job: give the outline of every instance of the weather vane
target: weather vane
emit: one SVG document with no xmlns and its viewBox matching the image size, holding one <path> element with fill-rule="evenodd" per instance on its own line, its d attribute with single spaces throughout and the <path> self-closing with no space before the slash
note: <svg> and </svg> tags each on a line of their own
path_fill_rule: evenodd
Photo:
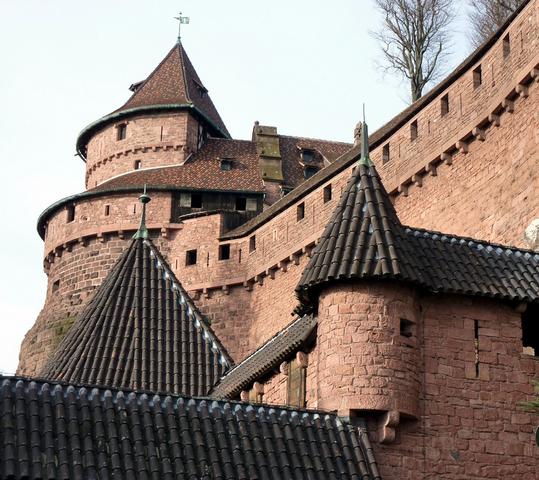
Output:
<svg viewBox="0 0 539 480">
<path fill-rule="evenodd" d="M 179 12 L 179 14 L 176 18 L 175 16 L 174 19 L 178 20 L 178 43 L 181 43 L 181 25 L 184 24 L 189 24 L 190 22 L 190 18 L 185 16 L 182 16 L 182 12 Z"/>
</svg>

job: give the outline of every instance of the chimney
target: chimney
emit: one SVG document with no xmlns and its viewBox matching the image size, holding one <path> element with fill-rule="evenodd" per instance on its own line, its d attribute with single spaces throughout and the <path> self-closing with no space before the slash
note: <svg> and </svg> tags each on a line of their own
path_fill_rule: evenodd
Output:
<svg viewBox="0 0 539 480">
<path fill-rule="evenodd" d="M 279 138 L 276 127 L 266 126 L 261 126 L 257 120 L 253 128 L 252 141 L 256 143 L 256 147 L 259 160 L 259 166 L 261 175 L 264 182 L 274 182 L 283 183 L 282 162 L 279 144 Z"/>
</svg>

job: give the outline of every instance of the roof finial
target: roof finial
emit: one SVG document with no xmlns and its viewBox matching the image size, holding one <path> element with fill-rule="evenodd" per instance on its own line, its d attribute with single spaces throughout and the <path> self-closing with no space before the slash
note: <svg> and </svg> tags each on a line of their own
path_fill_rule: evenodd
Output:
<svg viewBox="0 0 539 480">
<path fill-rule="evenodd" d="M 363 104 L 363 118 L 361 134 L 361 157 L 359 163 L 368 166 L 372 166 L 373 164 L 369 156 L 369 146 L 368 131 L 368 127 L 365 118 L 365 104 Z"/>
<path fill-rule="evenodd" d="M 147 195 L 146 191 L 147 189 L 145 183 L 143 194 L 139 198 L 139 200 L 143 205 L 140 225 L 139 228 L 132 238 L 137 239 L 146 239 L 150 236 L 146 225 L 146 204 L 150 202 L 151 198 Z"/>
<path fill-rule="evenodd" d="M 175 16 L 174 19 L 178 20 L 178 35 L 177 42 L 181 44 L 181 25 L 184 24 L 189 24 L 191 18 L 182 16 L 182 12 L 179 12 L 179 14 L 176 18 Z"/>
</svg>

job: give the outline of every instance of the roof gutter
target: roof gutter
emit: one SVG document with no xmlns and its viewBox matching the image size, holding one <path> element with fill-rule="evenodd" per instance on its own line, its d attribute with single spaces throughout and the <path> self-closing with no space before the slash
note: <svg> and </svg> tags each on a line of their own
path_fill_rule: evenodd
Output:
<svg viewBox="0 0 539 480">
<path fill-rule="evenodd" d="M 77 154 L 86 162 L 86 145 L 93 134 L 98 130 L 110 123 L 119 121 L 134 115 L 152 113 L 156 113 L 187 110 L 191 111 L 194 115 L 202 120 L 210 126 L 214 133 L 223 138 L 231 139 L 231 135 L 224 131 L 212 120 L 204 113 L 192 103 L 183 103 L 181 104 L 169 104 L 142 106 L 114 112 L 103 117 L 85 127 L 79 134 L 77 138 L 76 147 Z"/>
</svg>

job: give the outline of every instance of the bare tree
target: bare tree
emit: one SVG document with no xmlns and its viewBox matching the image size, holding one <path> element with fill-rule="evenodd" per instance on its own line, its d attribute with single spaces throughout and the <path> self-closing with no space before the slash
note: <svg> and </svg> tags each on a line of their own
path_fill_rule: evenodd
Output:
<svg viewBox="0 0 539 480">
<path fill-rule="evenodd" d="M 384 56 L 384 66 L 386 70 L 396 71 L 410 81 L 411 94 L 412 102 L 420 98 L 426 85 L 440 76 L 444 58 L 448 52 L 450 32 L 449 28 L 454 17 L 453 0 L 374 0 L 384 19 L 383 24 L 378 32 L 373 32 L 373 36 L 380 42 Z"/>
<path fill-rule="evenodd" d="M 473 47 L 477 47 L 480 45 L 502 26 L 506 20 L 518 7 L 522 2 L 522 0 L 468 0 L 469 7 L 471 11 L 470 16 L 471 25 L 470 38 Z"/>
</svg>

